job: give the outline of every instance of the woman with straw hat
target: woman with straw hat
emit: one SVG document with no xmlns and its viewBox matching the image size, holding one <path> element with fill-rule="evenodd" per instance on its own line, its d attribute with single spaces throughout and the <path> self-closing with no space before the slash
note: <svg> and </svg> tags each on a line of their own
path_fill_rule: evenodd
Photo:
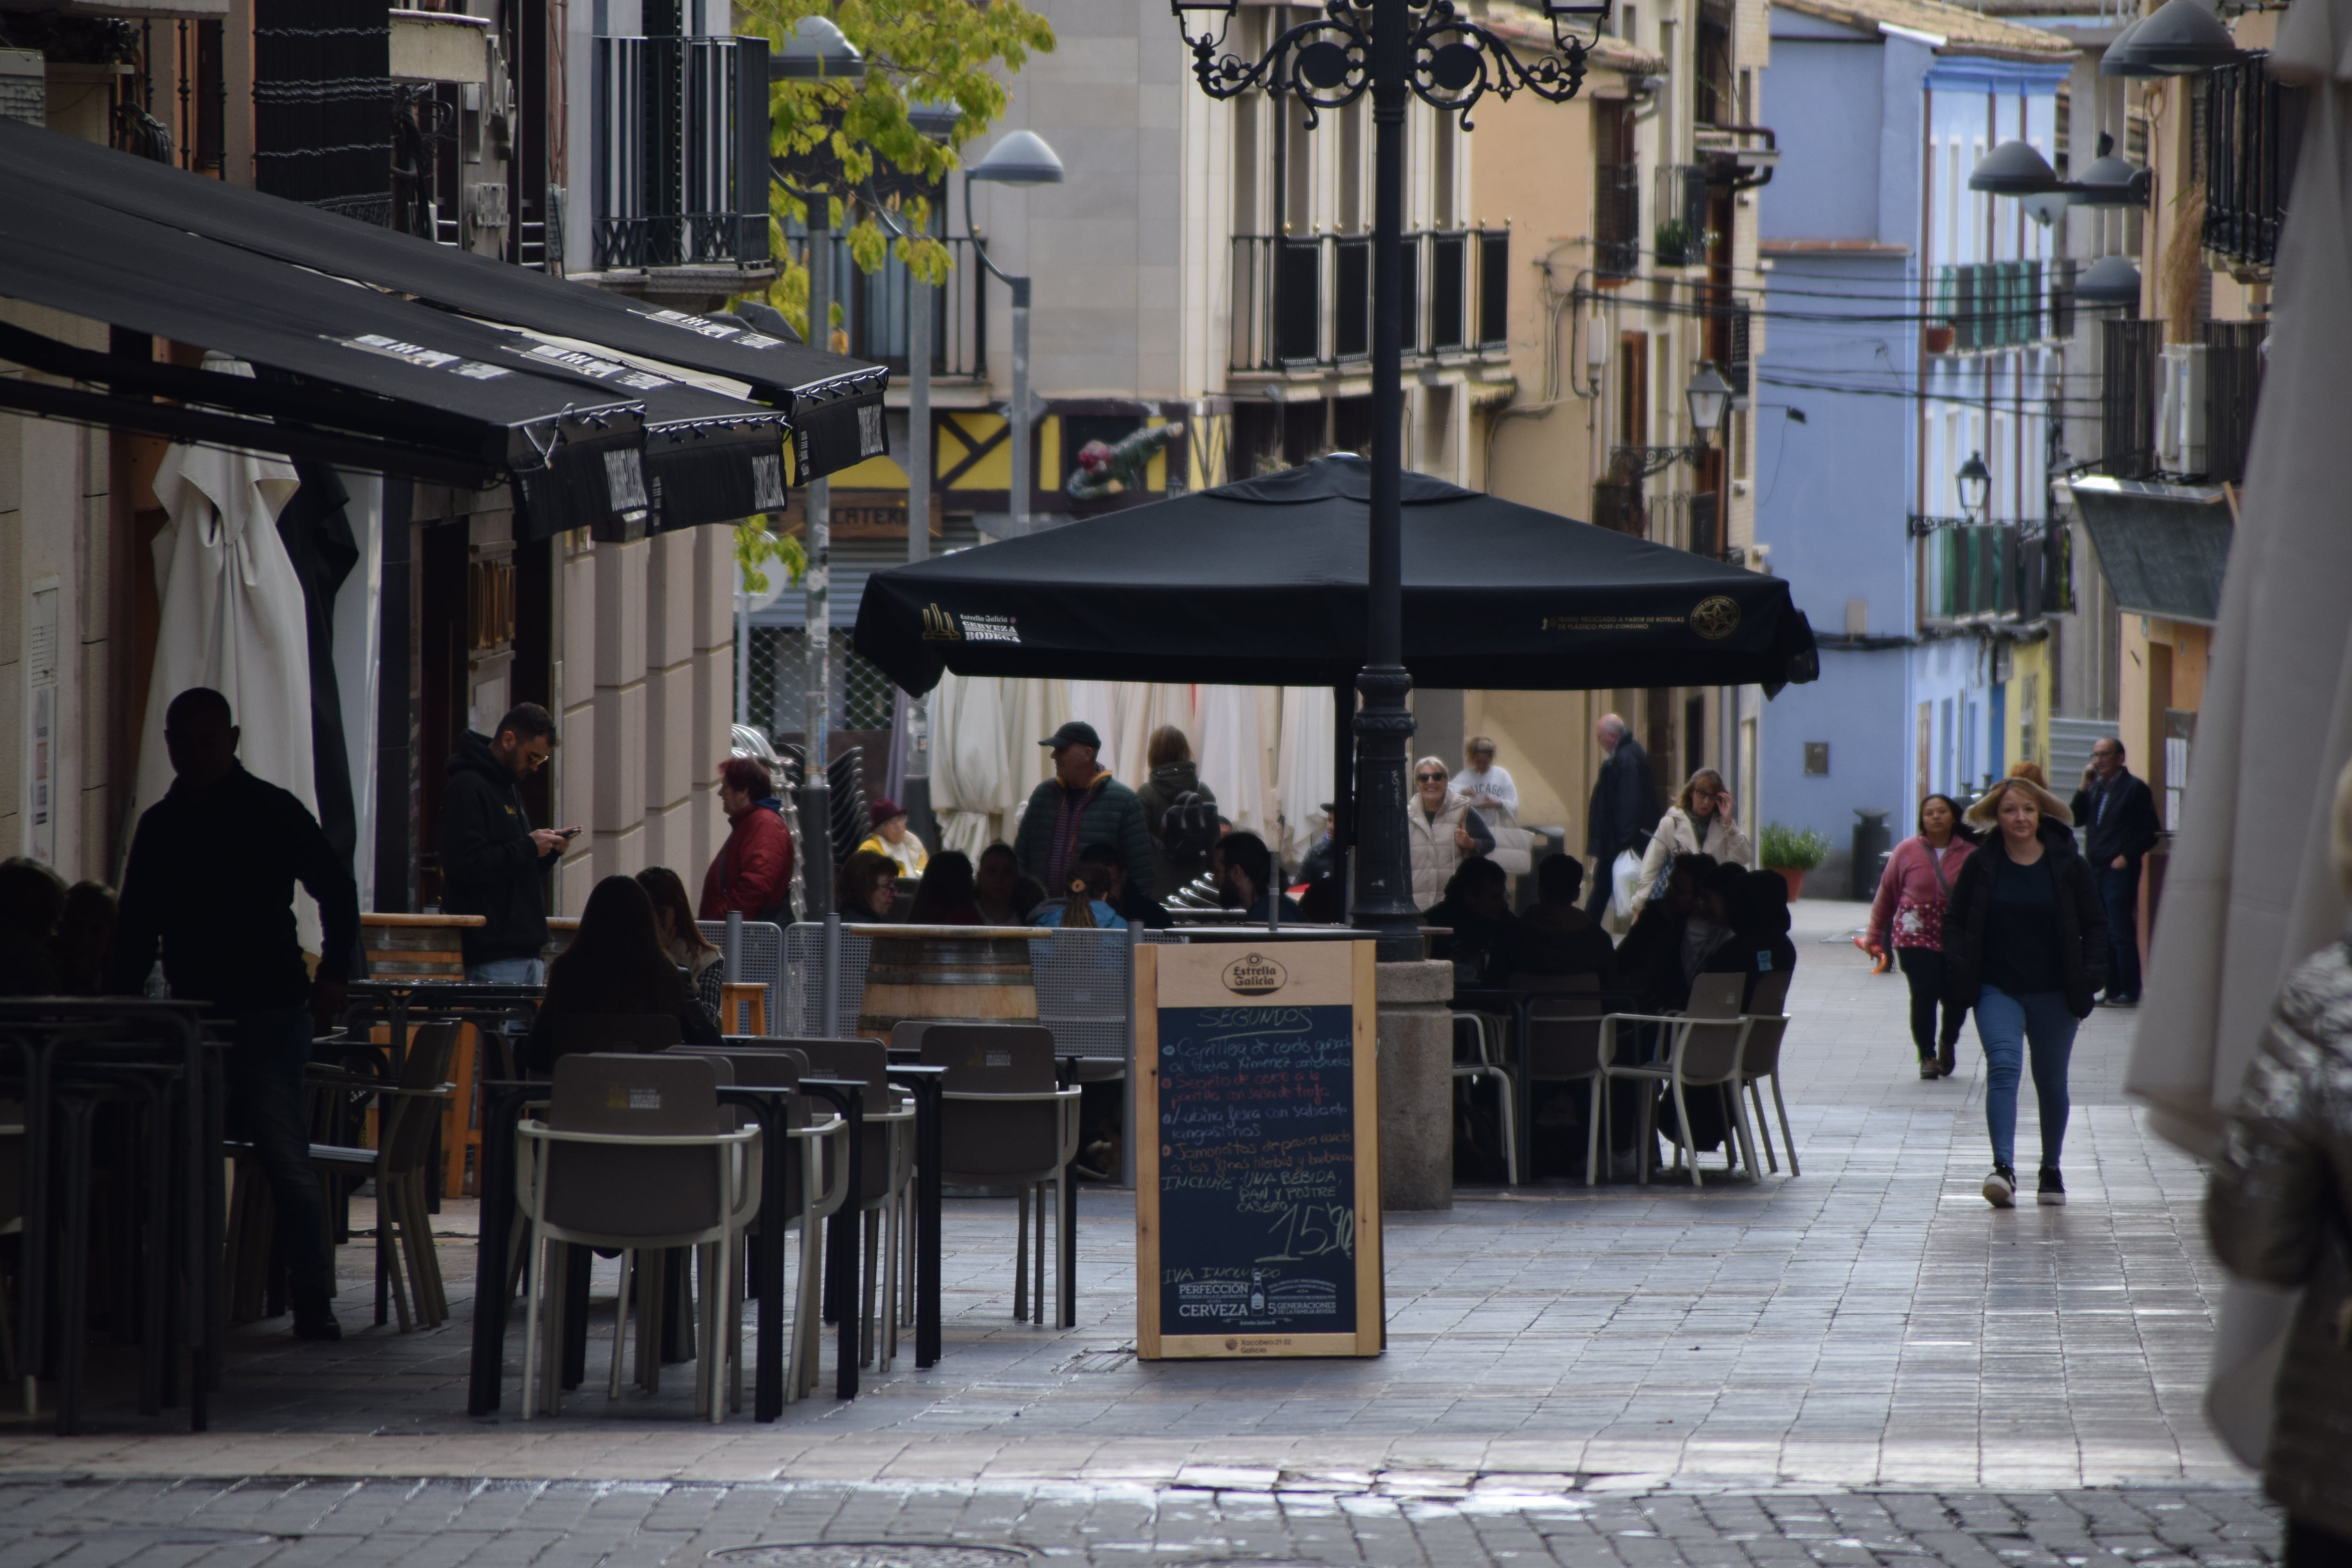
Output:
<svg viewBox="0 0 2352 1568">
<path fill-rule="evenodd" d="M 1986 843 L 1961 866 L 1944 921 L 1946 1004 L 1955 1009 L 1972 1007 L 1987 1063 L 1986 1110 L 1994 1162 L 1981 1190 L 1998 1209 L 2013 1206 L 2017 1186 L 2013 1152 L 2018 1087 L 2029 1049 L 2040 1116 L 2042 1150 L 2037 1201 L 2047 1205 L 2066 1202 L 2059 1162 L 2068 1117 L 2067 1066 L 2077 1025 L 2092 1012 L 2107 964 L 2107 925 L 2097 888 L 2074 841 L 2069 807 L 2029 779 L 2011 776 L 1997 783 L 1965 812 L 1965 821 L 1986 835 Z"/>
</svg>

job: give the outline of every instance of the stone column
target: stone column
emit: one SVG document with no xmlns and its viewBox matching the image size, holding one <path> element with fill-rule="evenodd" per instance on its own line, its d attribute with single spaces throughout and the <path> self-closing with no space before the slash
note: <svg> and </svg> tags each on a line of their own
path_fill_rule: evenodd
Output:
<svg viewBox="0 0 2352 1568">
<path fill-rule="evenodd" d="M 1438 961 L 1382 963 L 1377 965 L 1379 1137 L 1381 1202 L 1384 1211 L 1449 1210 L 1453 1198 L 1452 1027 L 1449 1004 L 1455 982 L 1452 964 Z"/>
</svg>

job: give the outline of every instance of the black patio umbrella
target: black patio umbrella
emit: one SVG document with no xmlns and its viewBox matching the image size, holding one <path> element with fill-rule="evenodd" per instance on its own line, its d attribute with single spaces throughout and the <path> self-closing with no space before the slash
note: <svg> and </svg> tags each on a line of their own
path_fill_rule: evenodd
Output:
<svg viewBox="0 0 2352 1568">
<path fill-rule="evenodd" d="M 1247 684 L 1349 687 L 1366 655 L 1369 464 L 1343 456 L 879 573 L 867 579 L 853 646 L 911 694 L 929 691 L 944 674 Z M 1819 673 L 1812 632 L 1781 580 L 1407 472 L 1402 480 L 1403 658 L 1416 686 L 1436 689 L 1577 689 L 1808 682 Z"/>
</svg>

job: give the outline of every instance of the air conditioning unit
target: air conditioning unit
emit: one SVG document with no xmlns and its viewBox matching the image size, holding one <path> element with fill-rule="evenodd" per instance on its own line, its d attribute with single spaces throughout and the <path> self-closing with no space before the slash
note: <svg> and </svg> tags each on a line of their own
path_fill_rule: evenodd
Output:
<svg viewBox="0 0 2352 1568">
<path fill-rule="evenodd" d="M 2158 405 L 2156 438 L 2158 467 L 2168 473 L 2200 476 L 2207 471 L 2208 393 L 2208 351 L 2204 344 L 2179 344 L 2163 347 L 2158 374 Z"/>
</svg>

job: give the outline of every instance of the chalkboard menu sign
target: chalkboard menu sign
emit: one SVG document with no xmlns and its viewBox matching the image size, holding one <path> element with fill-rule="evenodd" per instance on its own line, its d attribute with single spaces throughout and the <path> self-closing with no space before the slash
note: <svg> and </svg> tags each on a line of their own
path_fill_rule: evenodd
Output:
<svg viewBox="0 0 2352 1568">
<path fill-rule="evenodd" d="M 1378 1167 L 1373 943 L 1349 942 L 1139 945 L 1137 952 L 1138 1353 L 1143 1358 L 1377 1355 L 1384 1344 Z"/>
</svg>

